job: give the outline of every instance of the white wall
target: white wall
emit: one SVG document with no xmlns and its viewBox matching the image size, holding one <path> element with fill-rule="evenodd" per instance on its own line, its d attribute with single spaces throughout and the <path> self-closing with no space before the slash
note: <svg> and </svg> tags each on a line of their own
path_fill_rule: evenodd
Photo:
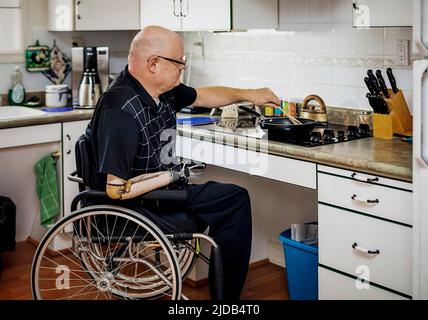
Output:
<svg viewBox="0 0 428 320">
<path fill-rule="evenodd" d="M 395 39 L 404 39 L 411 40 L 412 34 L 411 28 L 390 28 L 356 29 L 352 27 L 352 0 L 280 0 L 280 31 L 268 30 L 261 30 L 238 33 L 185 33 L 186 47 L 193 55 L 190 78 L 190 84 L 195 86 L 214 85 L 224 85 L 240 87 L 252 87 L 269 86 L 280 96 L 303 99 L 307 94 L 319 94 L 329 106 L 371 110 L 365 98 L 367 91 L 363 79 L 368 68 L 385 70 L 389 66 L 393 67 L 400 88 L 404 89 L 409 106 L 411 105 L 412 75 L 411 67 L 406 69 L 394 67 L 394 51 Z M 202 37 L 204 44 L 205 57 L 201 57 L 201 48 L 192 45 Z"/>
<path fill-rule="evenodd" d="M 111 51 L 110 73 L 119 73 L 127 63 L 127 52 L 131 41 L 136 32 L 132 31 L 101 32 L 47 32 L 47 0 L 20 0 L 27 3 L 28 12 L 24 13 L 26 22 L 26 42 L 24 47 L 31 45 L 38 39 L 41 44 L 51 46 L 55 38 L 57 46 L 69 57 L 71 57 L 72 38 L 82 38 L 86 46 L 109 46 Z M 25 64 L 21 63 L 0 63 L 0 94 L 8 91 L 10 84 L 10 76 L 15 66 L 19 65 L 20 69 L 23 73 L 24 85 L 27 91 L 45 91 L 45 85 L 52 84 L 49 80 L 40 73 L 29 73 L 25 71 Z M 64 83 L 71 84 L 71 76 L 69 74 Z"/>
</svg>

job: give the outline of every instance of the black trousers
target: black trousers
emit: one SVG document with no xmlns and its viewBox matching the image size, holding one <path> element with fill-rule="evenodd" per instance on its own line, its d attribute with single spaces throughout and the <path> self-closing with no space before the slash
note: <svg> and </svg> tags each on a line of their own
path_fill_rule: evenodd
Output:
<svg viewBox="0 0 428 320">
<path fill-rule="evenodd" d="M 187 216 L 195 216 L 209 226 L 209 235 L 220 245 L 222 252 L 225 300 L 238 300 L 244 284 L 247 274 L 251 250 L 252 233 L 251 210 L 250 199 L 247 190 L 239 186 L 232 184 L 227 184 L 211 181 L 203 184 L 189 184 L 187 187 L 188 194 L 187 201 L 181 205 L 162 204 L 156 208 L 151 208 L 151 211 L 155 211 L 164 219 L 173 224 L 178 220 L 182 221 L 184 212 Z M 210 285 L 213 289 L 213 279 L 210 271 Z"/>
</svg>

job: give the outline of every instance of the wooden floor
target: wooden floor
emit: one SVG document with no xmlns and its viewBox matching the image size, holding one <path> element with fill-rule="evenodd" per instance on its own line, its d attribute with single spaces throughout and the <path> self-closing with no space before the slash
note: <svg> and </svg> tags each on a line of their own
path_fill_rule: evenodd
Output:
<svg viewBox="0 0 428 320">
<path fill-rule="evenodd" d="M 33 245 L 24 242 L 18 243 L 15 251 L 10 253 L 9 252 L 3 253 L 2 258 L 3 265 L 0 274 L 0 300 L 24 300 L 31 299 L 30 282 L 30 274 L 31 264 L 35 249 Z M 241 298 L 244 300 L 284 300 L 288 299 L 287 289 L 284 269 L 269 263 L 267 263 L 250 268 Z M 209 300 L 209 289 L 207 285 L 194 288 L 186 284 L 184 286 L 184 293 L 189 299 L 196 300 Z"/>
</svg>

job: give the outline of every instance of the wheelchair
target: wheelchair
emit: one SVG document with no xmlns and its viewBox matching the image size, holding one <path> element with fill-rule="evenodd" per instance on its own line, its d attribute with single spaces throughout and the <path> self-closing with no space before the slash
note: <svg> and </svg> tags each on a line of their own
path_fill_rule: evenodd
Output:
<svg viewBox="0 0 428 320">
<path fill-rule="evenodd" d="M 212 238 L 203 233 L 207 226 L 189 215 L 183 214 L 183 220 L 177 222 L 178 228 L 163 220 L 162 215 L 158 215 L 143 207 L 145 202 L 162 201 L 172 205 L 186 200 L 186 191 L 165 189 L 151 191 L 138 198 L 142 205 L 138 212 L 115 203 L 104 192 L 93 190 L 88 186 L 95 163 L 89 135 L 85 132 L 75 145 L 77 170 L 67 178 L 79 184 L 79 193 L 72 201 L 71 214 L 62 218 L 46 233 L 38 246 L 33 260 L 31 272 L 31 285 L 33 300 L 118 300 L 122 299 L 155 300 L 184 300 L 188 299 L 182 292 L 184 282 L 199 257 L 210 265 L 210 271 L 214 278 L 214 285 L 210 289 L 212 299 L 223 300 L 223 270 L 221 255 L 221 249 Z M 210 257 L 206 256 L 200 252 L 200 240 L 207 241 L 211 248 Z M 188 169 L 202 172 L 205 164 L 188 164 Z"/>
</svg>

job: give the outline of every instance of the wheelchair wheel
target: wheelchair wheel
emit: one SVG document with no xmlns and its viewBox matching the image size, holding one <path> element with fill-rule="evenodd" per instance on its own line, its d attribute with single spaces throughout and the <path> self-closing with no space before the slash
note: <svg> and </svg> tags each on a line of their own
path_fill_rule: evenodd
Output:
<svg viewBox="0 0 428 320">
<path fill-rule="evenodd" d="M 34 299 L 58 299 L 62 300 L 81 299 L 87 300 L 96 299 L 149 299 L 158 298 L 175 300 L 180 299 L 182 289 L 181 266 L 177 258 L 176 253 L 170 242 L 155 224 L 143 216 L 133 211 L 124 208 L 109 206 L 91 206 L 79 210 L 59 221 L 45 236 L 38 247 L 33 261 L 31 273 L 32 294 Z"/>
</svg>

